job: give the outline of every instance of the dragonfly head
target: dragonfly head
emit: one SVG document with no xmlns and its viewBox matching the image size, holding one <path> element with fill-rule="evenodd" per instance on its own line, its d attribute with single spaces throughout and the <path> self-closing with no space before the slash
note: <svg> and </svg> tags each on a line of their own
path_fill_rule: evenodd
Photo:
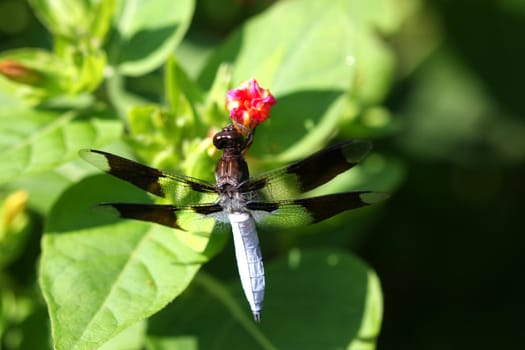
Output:
<svg viewBox="0 0 525 350">
<path fill-rule="evenodd" d="M 250 133 L 248 138 L 246 138 L 232 125 L 228 125 L 219 132 L 214 135 L 213 140 L 214 146 L 218 149 L 233 149 L 239 152 L 243 151 L 252 143 L 253 138 L 249 136 L 253 134 Z"/>
</svg>

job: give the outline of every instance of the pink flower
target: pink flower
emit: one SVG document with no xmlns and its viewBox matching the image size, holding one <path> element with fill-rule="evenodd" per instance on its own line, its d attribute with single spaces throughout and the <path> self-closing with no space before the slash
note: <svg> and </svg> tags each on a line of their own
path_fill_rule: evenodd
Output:
<svg viewBox="0 0 525 350">
<path fill-rule="evenodd" d="M 245 134 L 250 131 L 254 130 L 257 125 L 269 118 L 271 107 L 277 102 L 268 89 L 261 88 L 255 79 L 250 79 L 240 84 L 238 88 L 228 91 L 226 98 L 226 107 L 229 112 L 234 125 L 241 133 Z"/>
</svg>

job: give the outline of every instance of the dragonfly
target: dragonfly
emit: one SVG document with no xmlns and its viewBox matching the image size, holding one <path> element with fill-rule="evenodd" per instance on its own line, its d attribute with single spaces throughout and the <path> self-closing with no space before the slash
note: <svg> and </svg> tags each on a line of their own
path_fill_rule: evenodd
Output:
<svg viewBox="0 0 525 350">
<path fill-rule="evenodd" d="M 265 290 L 265 277 L 262 254 L 257 233 L 257 227 L 267 230 L 284 229 L 317 223 L 345 211 L 358 208 L 384 200 L 388 195 L 382 192 L 368 191 L 356 191 L 308 197 L 304 194 L 328 182 L 338 175 L 355 166 L 371 149 L 370 141 L 363 140 L 353 140 L 341 142 L 321 150 L 305 158 L 279 168 L 250 177 L 244 154 L 254 138 L 245 138 L 233 125 L 228 125 L 213 136 L 213 145 L 223 153 L 215 169 L 215 183 L 150 167 L 101 150 L 85 149 L 80 151 L 81 157 L 105 172 L 152 194 L 164 198 L 174 198 L 179 203 L 165 204 L 129 203 L 111 202 L 98 205 L 112 209 L 120 218 L 133 219 L 155 223 L 190 232 L 196 229 L 188 223 L 199 223 L 199 218 L 210 218 L 214 220 L 213 234 L 223 231 L 231 226 L 239 275 L 244 293 L 249 304 L 255 321 L 260 322 Z M 188 214 L 195 219 L 187 220 Z"/>
</svg>

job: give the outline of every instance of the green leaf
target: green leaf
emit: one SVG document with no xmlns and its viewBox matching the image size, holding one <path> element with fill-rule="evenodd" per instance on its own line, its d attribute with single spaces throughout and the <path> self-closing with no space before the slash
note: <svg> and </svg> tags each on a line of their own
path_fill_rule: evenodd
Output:
<svg viewBox="0 0 525 350">
<path fill-rule="evenodd" d="M 77 157 L 78 150 L 82 148 L 100 146 L 116 139 L 120 136 L 122 128 L 121 123 L 108 117 L 106 113 L 98 112 L 91 113 L 89 118 L 82 117 L 79 112 L 70 111 L 64 112 L 27 109 L 14 107 L 2 109 L 0 113 L 0 183 L 14 179 L 22 175 L 46 171 Z"/>
<path fill-rule="evenodd" d="M 106 67 L 106 53 L 100 48 L 98 44 L 94 44 L 89 40 L 74 40 L 59 38 L 55 41 L 55 51 L 58 56 L 62 58 L 69 69 L 69 75 L 66 83 L 67 93 L 74 94 L 85 91 L 90 92 L 96 89 L 100 84 L 104 77 L 104 70 Z"/>
<path fill-rule="evenodd" d="M 177 337 L 148 337 L 146 350 L 174 350 L 172 349 L 181 350 L 197 350 L 199 349 L 197 341 L 194 337 L 188 336 L 181 336 Z"/>
<path fill-rule="evenodd" d="M 191 176 L 209 180 L 214 179 L 213 174 L 217 152 L 208 134 L 213 125 L 212 120 L 204 120 L 204 114 L 212 114 L 210 110 L 213 103 L 209 102 L 204 107 L 204 95 L 196 83 L 191 80 L 172 55 L 166 64 L 165 71 L 166 99 L 169 108 L 163 108 L 157 105 L 149 105 L 135 106 L 130 109 L 128 114 L 129 126 L 129 142 L 133 145 L 134 151 L 153 166 L 178 172 Z M 212 155 L 215 157 L 212 162 Z"/>
<path fill-rule="evenodd" d="M 365 31 L 356 39 L 356 44 L 358 48 L 355 58 L 358 79 L 354 83 L 350 93 L 359 104 L 380 104 L 390 90 L 390 87 L 394 80 L 396 67 L 394 53 L 385 44 L 382 38 L 378 38 L 375 32 Z"/>
<path fill-rule="evenodd" d="M 222 62 L 232 62 L 233 72 L 232 80 L 234 84 L 255 76 L 263 86 L 269 87 L 275 95 L 283 95 L 297 91 L 305 90 L 334 89 L 344 90 L 349 87 L 355 73 L 355 68 L 344 61 L 350 55 L 355 54 L 355 44 L 352 40 L 352 24 L 348 16 L 348 1 L 339 1 L 323 2 L 308 0 L 304 1 L 287 1 L 278 3 L 262 14 L 252 19 L 230 38 L 212 58 L 201 74 L 200 79 L 206 86 L 210 84 L 217 69 Z"/>
<path fill-rule="evenodd" d="M 98 350 L 139 350 L 143 349 L 143 345 L 146 331 L 146 327 L 147 325 L 145 321 L 141 321 L 127 328 L 109 341 L 103 344 Z"/>
<path fill-rule="evenodd" d="M 170 112 L 177 117 L 177 125 L 179 128 L 191 126 L 201 120 L 195 117 L 197 113 L 196 108 L 197 103 L 203 103 L 204 95 L 196 83 L 192 81 L 173 56 L 170 56 L 166 64 L 165 82 L 166 92 L 166 98 L 170 108 Z"/>
<path fill-rule="evenodd" d="M 202 131 L 199 135 L 191 126 L 184 127 L 178 123 L 179 119 L 172 114 L 155 105 L 133 107 L 129 113 L 130 136 L 126 138 L 137 154 L 151 166 L 158 168 L 208 180 L 213 180 L 213 170 L 215 166 L 210 155 L 214 149 L 210 139 Z"/>
<path fill-rule="evenodd" d="M 116 9 L 116 0 L 105 1 L 91 0 L 81 1 L 53 0 L 32 0 L 31 2 L 36 14 L 54 35 L 54 52 L 64 62 L 56 68 L 60 68 L 68 77 L 63 82 L 66 92 L 73 94 L 85 91 L 94 91 L 102 81 L 104 70 L 106 66 L 106 54 L 102 48 L 107 33 L 110 27 L 112 18 Z"/>
<path fill-rule="evenodd" d="M 182 158 L 176 155 L 183 142 L 197 138 L 202 139 L 207 130 L 196 116 L 196 104 L 202 101 L 203 95 L 196 84 L 192 82 L 172 56 L 166 64 L 165 84 L 166 88 L 166 97 L 169 107 L 163 108 L 157 105 L 142 105 L 130 107 L 128 114 L 128 120 L 130 131 L 130 141 L 134 143 L 135 149 L 144 159 L 155 160 L 153 166 L 158 167 L 172 160 L 171 164 L 179 164 Z"/>
<path fill-rule="evenodd" d="M 64 93 L 70 80 L 71 70 L 62 59 L 51 53 L 41 49 L 25 48 L 15 50 L 5 51 L 0 54 L 0 73 L 4 76 L 0 78 L 0 89 L 6 92 L 10 95 L 21 98 L 31 105 L 35 105 L 47 99 Z"/>
<path fill-rule="evenodd" d="M 168 0 L 151 0 L 146 2 L 138 0 L 120 1 L 119 16 L 116 21 L 115 28 L 116 34 L 114 39 L 110 44 L 110 61 L 121 74 L 135 76 L 144 74 L 153 70 L 161 65 L 174 50 L 183 37 L 189 26 L 195 5 L 193 0 L 180 0 L 175 2 Z"/>
<path fill-rule="evenodd" d="M 353 1 L 339 0 L 327 2 L 321 2 L 315 0 L 285 1 L 278 3 L 262 14 L 248 21 L 240 31 L 236 32 L 212 58 L 202 73 L 200 79 L 205 85 L 209 85 L 218 66 L 223 62 L 233 62 L 233 83 L 257 76 L 263 86 L 269 86 L 274 94 L 281 95 L 303 90 L 324 90 L 328 89 L 347 90 L 355 79 L 356 67 L 363 63 L 359 58 L 360 36 L 376 30 L 378 25 L 390 31 L 394 31 L 413 6 L 414 1 L 402 2 L 393 0 Z"/>
<path fill-rule="evenodd" d="M 339 122 L 347 97 L 336 91 L 324 91 L 322 92 L 302 92 L 288 95 L 280 99 L 272 112 L 271 118 L 257 128 L 257 135 L 250 151 L 260 155 L 264 161 L 273 167 L 308 155 L 324 147 L 327 140 L 332 137 L 338 128 Z"/>
<path fill-rule="evenodd" d="M 313 343 L 317 349 L 373 349 L 380 329 L 382 314 L 382 297 L 379 282 L 374 272 L 357 258 L 339 251 L 327 250 L 292 251 L 288 258 L 266 264 L 267 288 L 261 324 L 257 325 L 252 320 L 238 280 L 232 282 L 227 290 L 208 276 L 198 274 L 200 290 L 190 289 L 180 298 L 150 320 L 149 335 L 154 339 L 171 337 L 175 341 L 182 333 L 186 338 L 193 337 L 193 343 L 199 344 L 199 348 L 234 349 L 310 349 Z"/>
<path fill-rule="evenodd" d="M 115 10 L 115 0 L 106 0 L 102 1 L 98 0 L 73 1 L 65 0 L 29 0 L 37 16 L 38 16 L 49 31 L 58 36 L 64 37 L 73 40 L 83 40 L 87 38 L 102 43 L 109 28 L 111 23 L 111 19 Z"/>
<path fill-rule="evenodd" d="M 303 152 L 308 153 L 318 148 L 339 132 L 341 123 L 351 123 L 353 119 L 343 118 L 343 102 L 338 100 L 347 93 L 358 101 L 353 101 L 354 115 L 358 114 L 363 104 L 380 102 L 391 83 L 394 64 L 391 53 L 378 38 L 377 27 L 389 33 L 397 30 L 402 22 L 408 15 L 416 2 L 391 0 L 355 1 L 338 0 L 327 2 L 305 0 L 279 2 L 260 15 L 250 20 L 238 31 L 212 56 L 200 75 L 199 80 L 203 86 L 210 86 L 216 71 L 224 61 L 232 64 L 232 80 L 234 84 L 255 76 L 264 88 L 269 88 L 278 100 L 270 119 L 258 128 L 257 139 L 267 152 L 276 153 L 287 150 L 281 159 L 289 159 Z M 286 138 L 281 137 L 283 130 L 288 134 Z M 253 149 L 257 152 L 258 145 L 254 143 Z"/>
<path fill-rule="evenodd" d="M 1 82 L 0 88 L 15 96 L 22 97 L 27 103 L 35 105 L 53 97 L 66 94 L 73 95 L 81 92 L 94 90 L 99 85 L 103 78 L 103 72 L 106 62 L 106 57 L 104 52 L 92 45 L 87 41 L 71 41 L 63 39 L 58 39 L 55 46 L 55 54 L 39 49 L 26 48 L 3 52 L 0 56 L 0 74 L 7 78 Z"/>
<path fill-rule="evenodd" d="M 109 100 L 116 110 L 119 116 L 123 120 L 125 121 L 131 108 L 146 104 L 151 103 L 148 99 L 144 97 L 126 90 L 126 79 L 124 76 L 117 74 L 113 74 L 107 78 L 105 86 Z"/>
<path fill-rule="evenodd" d="M 55 349 L 89 349 L 96 348 L 126 328 L 158 311 L 185 289 L 202 263 L 207 260 L 210 250 L 205 251 L 208 238 L 156 225 L 118 219 L 93 212 L 93 207 L 96 203 L 113 200 L 128 202 L 149 202 L 144 193 L 128 184 L 105 175 L 85 179 L 68 189 L 56 203 L 48 218 L 42 243 L 42 254 L 39 273 L 39 282 L 50 313 Z M 193 248 L 200 242 L 200 252 Z"/>
<path fill-rule="evenodd" d="M 69 176 L 58 171 L 49 171 L 28 176 L 25 176 L 11 181 L 4 186 L 10 190 L 22 189 L 29 194 L 28 207 L 33 211 L 43 215 L 47 214 L 53 204 L 58 197 L 65 189 L 71 185 L 73 181 L 72 176 Z M 41 186 L 44 182 L 47 186 Z"/>
</svg>

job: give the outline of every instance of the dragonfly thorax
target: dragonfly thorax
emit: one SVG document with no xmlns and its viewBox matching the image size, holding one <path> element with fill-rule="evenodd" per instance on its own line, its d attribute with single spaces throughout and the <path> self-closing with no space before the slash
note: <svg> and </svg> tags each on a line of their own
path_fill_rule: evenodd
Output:
<svg viewBox="0 0 525 350">
<path fill-rule="evenodd" d="M 214 143 L 217 148 L 223 150 L 223 154 L 218 163 L 215 171 L 216 183 L 216 189 L 219 195 L 220 201 L 220 205 L 229 212 L 244 212 L 247 201 L 245 197 L 239 190 L 240 185 L 248 180 L 249 176 L 248 167 L 242 153 L 244 145 L 244 138 L 233 127 L 228 126 L 214 136 Z"/>
<path fill-rule="evenodd" d="M 219 203 L 223 209 L 230 213 L 234 213 L 247 212 L 246 205 L 248 201 L 244 194 L 238 191 L 225 191 L 223 192 L 219 192 Z"/>
</svg>

